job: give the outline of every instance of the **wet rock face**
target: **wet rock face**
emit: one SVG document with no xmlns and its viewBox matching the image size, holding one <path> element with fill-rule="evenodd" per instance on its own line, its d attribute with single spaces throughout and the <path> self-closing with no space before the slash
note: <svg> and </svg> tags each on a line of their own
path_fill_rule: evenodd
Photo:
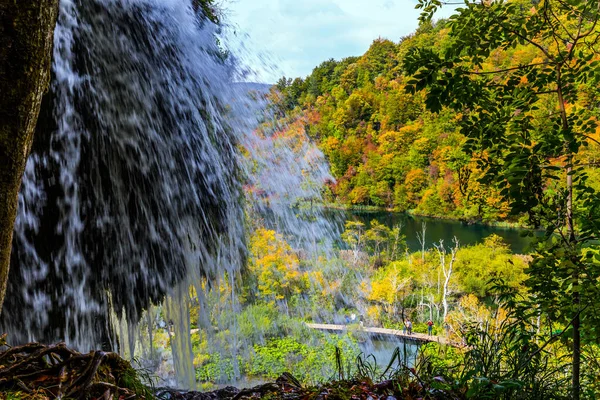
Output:
<svg viewBox="0 0 600 400">
<path fill-rule="evenodd" d="M 229 78 L 227 70 L 214 54 L 218 53 L 210 25 L 197 18 L 190 7 L 149 0 L 118 2 L 107 0 L 84 0 L 61 4 L 55 43 L 51 91 L 44 100 L 36 131 L 33 153 L 26 168 L 16 225 L 7 302 L 0 327 L 9 333 L 12 342 L 65 340 L 77 347 L 115 347 L 108 316 L 110 307 L 133 322 L 150 303 L 159 301 L 195 267 L 199 275 L 210 278 L 218 273 L 215 258 L 231 257 L 231 266 L 240 262 L 243 246 L 243 222 L 235 133 L 228 127 L 221 97 Z"/>
</svg>

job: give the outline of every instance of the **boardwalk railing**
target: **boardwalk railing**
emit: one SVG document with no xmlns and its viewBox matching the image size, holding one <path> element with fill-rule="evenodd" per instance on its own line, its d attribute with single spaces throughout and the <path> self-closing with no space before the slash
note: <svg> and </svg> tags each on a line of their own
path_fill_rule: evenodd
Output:
<svg viewBox="0 0 600 400">
<path fill-rule="evenodd" d="M 417 333 L 408 334 L 399 330 L 371 327 L 359 327 L 357 331 L 365 332 L 374 336 L 385 336 L 399 338 L 403 340 L 421 343 L 435 342 L 446 345 L 457 346 L 456 344 L 449 341 L 444 337 L 436 336 L 430 336 L 425 334 Z M 305 323 L 309 328 L 319 330 L 326 331 L 341 332 L 357 326 L 358 325 L 345 325 L 323 324 Z"/>
</svg>

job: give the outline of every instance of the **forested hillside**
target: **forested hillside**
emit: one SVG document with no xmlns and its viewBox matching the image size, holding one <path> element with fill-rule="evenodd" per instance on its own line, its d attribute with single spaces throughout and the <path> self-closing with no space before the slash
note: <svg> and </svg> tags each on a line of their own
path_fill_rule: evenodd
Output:
<svg viewBox="0 0 600 400">
<path fill-rule="evenodd" d="M 412 48 L 427 49 L 442 52 L 451 45 L 450 30 L 445 21 L 435 23 L 423 24 L 413 35 L 403 38 L 397 43 L 381 38 L 377 39 L 363 56 L 322 62 L 307 78 L 282 78 L 273 89 L 272 96 L 275 101 L 275 112 L 287 121 L 301 121 L 310 137 L 317 142 L 329 161 L 336 182 L 330 185 L 330 200 L 348 206 L 375 206 L 425 215 L 487 222 L 500 221 L 518 222 L 518 216 L 510 215 L 508 204 L 503 200 L 497 185 L 481 183 L 486 168 L 477 163 L 478 158 L 486 158 L 486 153 L 476 157 L 468 156 L 462 149 L 465 139 L 458 126 L 463 114 L 445 108 L 435 114 L 426 110 L 426 101 L 423 91 L 412 95 L 405 89 L 411 78 L 403 70 L 404 57 Z M 519 45 L 513 48 L 494 50 L 482 64 L 482 71 L 504 69 L 535 62 L 538 53 L 533 45 Z M 592 107 L 599 93 L 591 81 L 580 85 L 580 106 Z M 599 154 L 596 148 L 594 155 L 587 151 L 583 156 L 594 162 Z M 598 172 L 592 171 L 592 181 L 598 182 Z M 544 110 L 550 112 L 553 105 L 547 105 Z"/>
</svg>

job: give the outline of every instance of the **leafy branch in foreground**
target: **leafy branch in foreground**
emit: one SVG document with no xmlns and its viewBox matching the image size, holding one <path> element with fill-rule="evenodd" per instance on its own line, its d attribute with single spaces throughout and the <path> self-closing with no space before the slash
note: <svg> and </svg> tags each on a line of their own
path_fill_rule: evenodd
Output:
<svg viewBox="0 0 600 400">
<path fill-rule="evenodd" d="M 452 45 L 442 52 L 415 48 L 405 57 L 405 68 L 413 77 L 408 87 L 411 92 L 427 90 L 427 107 L 436 113 L 447 107 L 461 114 L 460 129 L 467 138 L 464 150 L 477 158 L 480 166 L 486 173 L 482 181 L 497 186 L 514 214 L 527 213 L 532 226 L 545 228 L 546 235 L 537 245 L 527 284 L 535 301 L 532 307 L 539 308 L 552 321 L 564 324 L 569 321 L 572 344 L 572 397 L 579 400 L 581 392 L 580 375 L 582 343 L 597 343 L 599 321 L 598 305 L 600 262 L 598 243 L 600 236 L 600 198 L 590 181 L 582 154 L 590 146 L 596 146 L 598 141 L 592 140 L 597 128 L 597 99 L 586 108 L 580 105 L 588 86 L 598 83 L 600 58 L 598 54 L 600 1 L 552 0 L 537 2 L 525 0 L 476 2 L 467 0 L 448 21 Z M 521 63 L 506 68 L 486 69 L 486 62 L 495 52 L 518 47 L 533 49 L 533 56 Z M 422 20 L 429 20 L 442 3 L 436 0 L 420 0 L 418 7 L 423 9 Z"/>
</svg>

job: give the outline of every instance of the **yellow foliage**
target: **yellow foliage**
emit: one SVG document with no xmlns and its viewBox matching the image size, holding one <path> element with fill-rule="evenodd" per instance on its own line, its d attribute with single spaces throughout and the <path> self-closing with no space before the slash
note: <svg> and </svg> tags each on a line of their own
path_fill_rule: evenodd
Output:
<svg viewBox="0 0 600 400">
<path fill-rule="evenodd" d="M 367 297 L 370 292 L 370 281 L 367 279 L 363 279 L 360 284 L 359 288 L 359 292 L 363 297 Z"/>
<path fill-rule="evenodd" d="M 375 321 L 379 321 L 381 316 L 381 308 L 373 305 L 374 306 L 369 306 L 366 311 L 366 315 L 368 320 Z"/>
<path fill-rule="evenodd" d="M 427 174 L 421 169 L 413 169 L 407 173 L 405 180 L 405 186 L 408 192 L 414 193 L 418 192 L 426 185 L 427 181 Z"/>
<path fill-rule="evenodd" d="M 502 325 L 508 319 L 508 312 L 502 308 L 493 311 L 489 308 L 480 302 L 474 294 L 469 294 L 462 297 L 459 301 L 459 305 L 458 309 L 453 311 L 448 314 L 448 322 L 452 327 L 455 332 L 460 331 L 459 327 L 468 322 L 476 322 L 482 326 L 485 326 L 489 333 L 497 332 L 502 329 Z"/>
<path fill-rule="evenodd" d="M 299 294 L 307 284 L 308 277 L 299 268 L 299 259 L 290 246 L 281 235 L 272 230 L 260 228 L 252 236 L 250 242 L 250 255 L 249 270 L 256 279 L 259 295 L 266 298 L 273 298 L 278 300 L 282 300 L 294 294 Z"/>
<path fill-rule="evenodd" d="M 156 348 L 168 348 L 169 344 L 169 337 L 167 332 L 163 330 L 158 330 L 154 333 L 153 338 L 153 346 Z"/>
<path fill-rule="evenodd" d="M 521 77 L 520 82 L 521 85 L 526 85 L 528 83 L 528 79 L 525 75 Z"/>
<path fill-rule="evenodd" d="M 393 305 L 404 297 L 411 290 L 413 281 L 412 277 L 406 274 L 406 262 L 392 262 L 376 276 L 374 278 L 371 283 L 371 291 L 368 297 L 368 300 L 375 301 L 389 305 Z"/>
<path fill-rule="evenodd" d="M 355 187 L 349 194 L 349 199 L 351 200 L 352 204 L 361 204 L 365 203 L 369 196 L 369 191 L 367 188 L 363 187 Z"/>
<path fill-rule="evenodd" d="M 384 154 L 392 154 L 396 156 L 399 152 L 404 152 L 419 135 L 423 127 L 422 122 L 415 122 L 402 127 L 397 131 L 390 130 L 381 133 L 377 139 L 379 143 L 379 151 Z"/>
<path fill-rule="evenodd" d="M 323 272 L 319 270 L 315 271 L 310 272 L 310 280 L 313 286 L 315 285 L 321 287 L 325 286 L 325 278 Z"/>
</svg>

